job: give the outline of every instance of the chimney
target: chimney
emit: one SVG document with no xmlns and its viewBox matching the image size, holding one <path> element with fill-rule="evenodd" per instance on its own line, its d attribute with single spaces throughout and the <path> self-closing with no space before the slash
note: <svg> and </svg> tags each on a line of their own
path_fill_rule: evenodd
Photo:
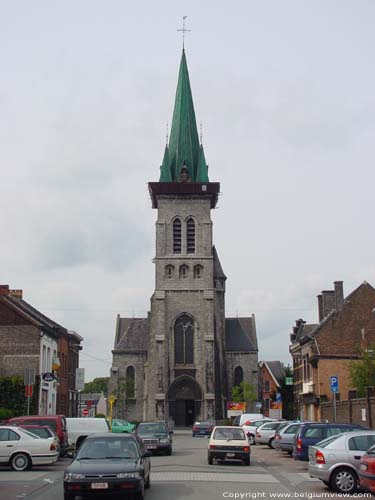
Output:
<svg viewBox="0 0 375 500">
<path fill-rule="evenodd" d="M 321 294 L 320 294 L 317 296 L 318 300 L 318 318 L 319 322 L 323 319 L 324 315 L 323 314 L 323 298 Z"/>
<path fill-rule="evenodd" d="M 324 290 L 326 291 L 322 291 L 323 314 L 323 318 L 322 319 L 328 315 L 334 308 L 335 310 L 335 291 L 331 290 Z"/>
<path fill-rule="evenodd" d="M 343 285 L 343 281 L 336 281 L 334 282 L 335 294 L 335 309 L 338 311 L 342 310 L 344 300 Z"/>
<path fill-rule="evenodd" d="M 0 285 L 0 295 L 9 295 L 9 285 Z"/>
</svg>

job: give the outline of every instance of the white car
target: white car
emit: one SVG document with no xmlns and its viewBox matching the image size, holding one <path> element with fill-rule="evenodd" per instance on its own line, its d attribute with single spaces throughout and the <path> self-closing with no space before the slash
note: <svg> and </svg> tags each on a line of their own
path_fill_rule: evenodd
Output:
<svg viewBox="0 0 375 500">
<path fill-rule="evenodd" d="M 214 459 L 219 460 L 241 460 L 246 465 L 250 465 L 250 446 L 246 436 L 242 428 L 234 426 L 216 426 L 213 430 L 208 445 L 208 464 L 212 465 Z"/>
<path fill-rule="evenodd" d="M 274 421 L 272 422 L 267 422 L 258 427 L 255 436 L 255 440 L 256 444 L 267 444 L 271 448 L 275 448 L 275 437 L 276 431 L 284 427 L 290 423 L 286 421 Z"/>
<path fill-rule="evenodd" d="M 76 418 L 66 418 L 66 423 L 68 435 L 68 441 L 70 446 L 74 446 L 74 448 L 78 449 L 85 438 L 89 435 L 96 433 L 111 433 L 108 421 L 104 418 L 78 417 Z"/>
<path fill-rule="evenodd" d="M 57 461 L 59 455 L 56 445 L 49 440 L 40 438 L 27 430 L 14 426 L 2 426 L 0 428 L 0 463 L 8 464 L 16 471 L 22 471 L 30 469 L 34 465 L 42 465 L 51 464 Z"/>
<path fill-rule="evenodd" d="M 247 420 L 242 426 L 243 429 L 245 433 L 248 438 L 250 444 L 255 444 L 255 437 L 258 426 L 259 427 L 265 423 L 274 421 L 273 420 L 273 419 L 266 417 L 262 418 L 264 419 L 252 420 Z"/>
</svg>

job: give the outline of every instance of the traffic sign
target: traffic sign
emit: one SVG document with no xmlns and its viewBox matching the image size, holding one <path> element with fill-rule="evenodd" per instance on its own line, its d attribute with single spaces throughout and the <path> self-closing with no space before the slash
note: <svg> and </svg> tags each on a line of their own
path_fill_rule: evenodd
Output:
<svg viewBox="0 0 375 500">
<path fill-rule="evenodd" d="M 86 409 L 83 409 L 82 413 L 83 417 L 87 417 L 89 412 L 88 409 L 84 408 Z"/>
<path fill-rule="evenodd" d="M 293 385 L 293 377 L 286 377 L 285 380 L 285 385 L 290 386 L 288 385 Z"/>
<path fill-rule="evenodd" d="M 330 379 L 330 388 L 332 393 L 337 393 L 338 391 L 338 376 L 331 376 Z"/>
<path fill-rule="evenodd" d="M 42 374 L 42 379 L 47 382 L 53 382 L 51 381 L 55 380 L 55 375 L 51 372 L 47 372 Z"/>
<path fill-rule="evenodd" d="M 282 402 L 282 398 L 281 393 L 277 392 L 276 395 L 276 401 L 277 403 L 281 403 Z"/>
<path fill-rule="evenodd" d="M 255 405 L 256 409 L 261 409 L 262 407 L 262 403 L 260 402 L 256 402 Z"/>
</svg>

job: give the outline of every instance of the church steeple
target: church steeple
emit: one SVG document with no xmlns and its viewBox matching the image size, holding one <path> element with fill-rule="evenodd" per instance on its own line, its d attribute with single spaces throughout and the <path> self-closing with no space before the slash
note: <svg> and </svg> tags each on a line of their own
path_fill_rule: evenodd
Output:
<svg viewBox="0 0 375 500">
<path fill-rule="evenodd" d="M 207 168 L 204 158 L 203 149 L 199 142 L 196 120 L 185 53 L 183 49 L 180 65 L 175 101 L 169 144 L 166 148 L 164 155 L 163 163 L 161 167 L 160 182 L 178 182 L 181 178 L 181 172 L 184 180 L 188 179 L 191 182 L 208 182 Z"/>
</svg>

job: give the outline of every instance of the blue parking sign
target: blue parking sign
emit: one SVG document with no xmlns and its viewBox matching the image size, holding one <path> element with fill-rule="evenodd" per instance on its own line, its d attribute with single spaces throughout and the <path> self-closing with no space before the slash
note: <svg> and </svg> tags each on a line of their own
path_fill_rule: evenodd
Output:
<svg viewBox="0 0 375 500">
<path fill-rule="evenodd" d="M 338 376 L 331 376 L 330 379 L 330 384 L 331 392 L 333 393 L 337 393 L 338 391 Z"/>
</svg>

